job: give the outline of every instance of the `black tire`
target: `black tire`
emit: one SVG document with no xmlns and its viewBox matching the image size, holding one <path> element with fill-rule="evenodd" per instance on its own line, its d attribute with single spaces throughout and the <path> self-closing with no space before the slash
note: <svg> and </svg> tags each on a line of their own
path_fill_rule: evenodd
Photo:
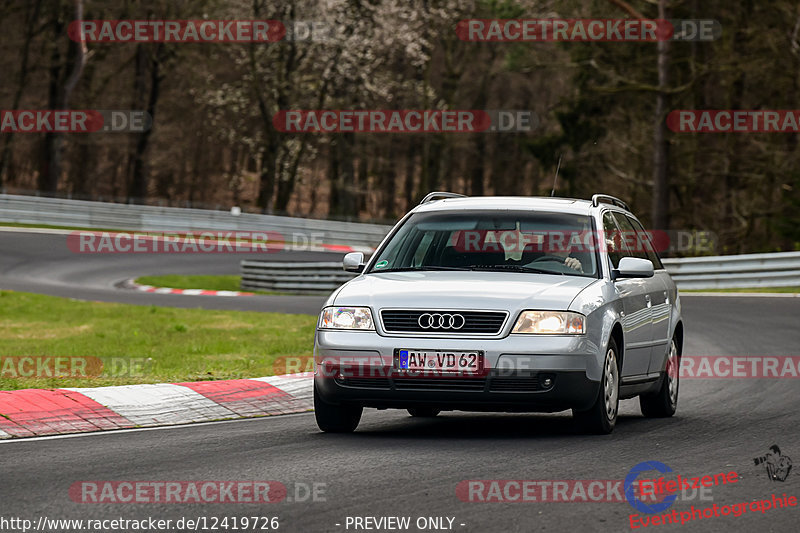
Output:
<svg viewBox="0 0 800 533">
<path fill-rule="evenodd" d="M 428 407 L 422 406 L 424 407 L 413 407 L 407 409 L 408 413 L 413 417 L 426 418 L 430 418 L 435 417 L 442 411 L 436 408 Z"/>
<path fill-rule="evenodd" d="M 324 432 L 339 433 L 351 433 L 356 429 L 362 416 L 363 408 L 358 406 L 336 405 L 325 402 L 320 396 L 315 386 L 314 389 L 314 405 L 316 422 L 320 430 Z"/>
<path fill-rule="evenodd" d="M 660 388 L 657 393 L 640 395 L 639 399 L 641 411 L 644 416 L 650 418 L 664 418 L 673 416 L 675 414 L 677 407 L 679 387 L 679 375 L 680 361 L 676 343 L 674 337 L 671 342 L 666 367 Z"/>
<path fill-rule="evenodd" d="M 598 395 L 593 406 L 584 411 L 573 410 L 573 416 L 576 421 L 585 431 L 595 434 L 610 434 L 614 429 L 617 419 L 619 408 L 619 365 L 618 350 L 615 340 L 610 338 L 603 365 L 602 374 Z"/>
</svg>

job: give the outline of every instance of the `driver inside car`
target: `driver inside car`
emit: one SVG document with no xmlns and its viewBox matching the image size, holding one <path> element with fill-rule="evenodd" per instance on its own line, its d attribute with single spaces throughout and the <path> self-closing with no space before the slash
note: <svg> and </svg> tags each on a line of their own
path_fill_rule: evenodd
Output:
<svg viewBox="0 0 800 533">
<path fill-rule="evenodd" d="M 546 260 L 547 257 L 556 258 L 567 267 L 577 272 L 583 273 L 583 263 L 577 258 L 570 255 L 575 251 L 571 242 L 564 243 L 566 235 L 554 232 L 543 237 L 539 243 L 540 249 L 544 250 L 545 255 L 538 260 Z"/>
<path fill-rule="evenodd" d="M 533 261 L 556 261 L 577 272 L 584 273 L 583 264 L 578 258 L 570 256 L 575 250 L 572 242 L 564 242 L 565 238 L 569 239 L 569 235 L 560 234 L 533 234 L 521 231 L 519 222 L 516 222 L 516 228 L 512 230 L 498 231 L 492 234 L 491 245 L 502 247 L 506 261 L 525 262 L 524 252 L 539 250 L 540 254 L 544 249 L 544 254 Z M 484 249 L 489 247 L 488 240 L 491 232 L 487 232 L 484 236 Z"/>
<path fill-rule="evenodd" d="M 583 272 L 583 268 L 582 264 L 579 259 L 570 256 L 571 250 L 555 250 L 549 253 L 553 255 L 564 259 L 564 264 L 568 267 L 574 270 L 579 272 Z"/>
</svg>

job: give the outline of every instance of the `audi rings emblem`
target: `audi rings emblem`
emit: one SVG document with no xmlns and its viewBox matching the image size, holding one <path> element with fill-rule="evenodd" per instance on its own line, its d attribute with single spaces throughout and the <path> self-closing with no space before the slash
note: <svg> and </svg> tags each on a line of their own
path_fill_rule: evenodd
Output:
<svg viewBox="0 0 800 533">
<path fill-rule="evenodd" d="M 460 314 L 432 313 L 423 313 L 418 319 L 418 325 L 423 329 L 451 329 L 458 330 L 464 327 L 465 323 L 465 318 Z"/>
</svg>

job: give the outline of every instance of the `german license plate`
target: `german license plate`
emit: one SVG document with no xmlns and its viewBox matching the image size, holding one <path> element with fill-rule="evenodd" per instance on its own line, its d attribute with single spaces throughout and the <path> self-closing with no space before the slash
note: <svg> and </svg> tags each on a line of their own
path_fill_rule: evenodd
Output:
<svg viewBox="0 0 800 533">
<path fill-rule="evenodd" d="M 482 366 L 481 355 L 477 352 L 447 351 L 424 351 L 405 349 L 399 349 L 397 360 L 397 368 L 401 370 L 416 371 L 453 372 L 479 372 Z"/>
</svg>

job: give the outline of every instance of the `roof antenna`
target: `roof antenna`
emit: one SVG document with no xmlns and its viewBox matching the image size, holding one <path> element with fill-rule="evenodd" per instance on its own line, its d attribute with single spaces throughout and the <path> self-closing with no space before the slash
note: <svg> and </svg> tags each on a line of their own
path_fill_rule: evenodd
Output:
<svg viewBox="0 0 800 533">
<path fill-rule="evenodd" d="M 563 154 L 560 154 L 556 171 L 554 176 L 554 180 L 553 187 L 551 193 L 551 197 L 553 197 L 555 193 L 558 175 Z"/>
</svg>

